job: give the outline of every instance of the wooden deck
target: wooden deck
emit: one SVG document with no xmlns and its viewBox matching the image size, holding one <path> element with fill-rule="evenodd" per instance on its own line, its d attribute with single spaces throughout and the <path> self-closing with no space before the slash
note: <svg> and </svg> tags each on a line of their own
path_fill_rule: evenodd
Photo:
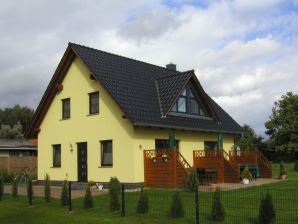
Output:
<svg viewBox="0 0 298 224">
<path fill-rule="evenodd" d="M 149 187 L 172 188 L 185 188 L 188 172 L 192 168 L 185 159 L 180 153 L 177 149 L 155 149 L 153 150 L 144 150 L 144 183 L 145 187 Z M 167 155 L 168 159 L 166 163 L 163 157 L 163 156 Z"/>
</svg>

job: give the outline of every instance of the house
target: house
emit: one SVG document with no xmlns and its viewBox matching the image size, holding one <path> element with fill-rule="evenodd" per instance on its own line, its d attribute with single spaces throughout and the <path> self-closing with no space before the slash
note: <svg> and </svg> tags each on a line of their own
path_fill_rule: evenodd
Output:
<svg viewBox="0 0 298 224">
<path fill-rule="evenodd" d="M 214 149 L 219 133 L 223 135 L 223 147 L 227 152 L 234 146 L 234 136 L 244 132 L 241 128 L 203 89 L 193 70 L 182 72 L 176 71 L 176 66 L 172 64 L 162 67 L 109 53 L 70 42 L 42 98 L 33 118 L 31 125 L 27 133 L 27 138 L 38 138 L 38 179 L 43 180 L 45 173 L 49 174 L 52 180 L 89 181 L 109 182 L 110 177 L 117 176 L 121 182 L 132 183 L 144 182 L 145 150 L 167 148 L 167 141 L 170 129 L 174 130 L 179 150 L 179 155 L 183 155 L 184 160 L 193 166 L 193 150 L 200 149 Z"/>
<path fill-rule="evenodd" d="M 16 172 L 27 169 L 33 172 L 34 171 L 35 173 L 37 166 L 37 145 L 31 142 L 24 140 L 4 139 L 0 139 L 0 170 L 7 170 L 5 171 L 12 172 L 10 171 Z"/>
</svg>

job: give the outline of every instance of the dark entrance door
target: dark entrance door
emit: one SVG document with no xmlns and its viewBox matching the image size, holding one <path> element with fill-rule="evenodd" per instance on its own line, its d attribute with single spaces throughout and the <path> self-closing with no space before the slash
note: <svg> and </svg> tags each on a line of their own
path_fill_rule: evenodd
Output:
<svg viewBox="0 0 298 224">
<path fill-rule="evenodd" d="M 87 182 L 87 142 L 83 142 L 81 143 L 77 143 L 78 159 L 78 181 L 81 182 Z"/>
</svg>

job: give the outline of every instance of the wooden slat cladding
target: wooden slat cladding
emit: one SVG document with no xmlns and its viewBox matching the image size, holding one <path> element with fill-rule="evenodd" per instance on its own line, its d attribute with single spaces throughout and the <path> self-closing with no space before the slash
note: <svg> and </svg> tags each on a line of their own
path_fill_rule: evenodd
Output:
<svg viewBox="0 0 298 224">
<path fill-rule="evenodd" d="M 0 157 L 0 170 L 6 170 L 9 172 L 19 172 L 23 170 L 28 170 L 34 172 L 38 171 L 37 170 L 37 157 L 35 156 L 24 156 L 22 157 Z"/>
<path fill-rule="evenodd" d="M 187 175 L 187 170 L 184 166 L 185 161 L 188 164 L 183 157 L 183 163 L 181 162 L 181 158 L 180 154 L 177 149 L 163 149 L 159 150 L 158 149 L 154 150 L 144 150 L 144 177 L 145 181 L 144 185 L 147 187 L 173 188 L 181 188 L 185 187 L 186 183 Z M 167 154 L 167 162 L 165 162 L 163 156 Z M 157 160 L 154 163 L 154 157 Z"/>
</svg>

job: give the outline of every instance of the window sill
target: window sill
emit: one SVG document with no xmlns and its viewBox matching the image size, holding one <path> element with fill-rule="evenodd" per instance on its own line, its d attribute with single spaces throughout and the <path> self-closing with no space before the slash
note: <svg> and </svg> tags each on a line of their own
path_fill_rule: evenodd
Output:
<svg viewBox="0 0 298 224">
<path fill-rule="evenodd" d="M 113 166 L 98 166 L 98 168 L 113 168 Z"/>
<path fill-rule="evenodd" d="M 92 114 L 88 114 L 87 117 L 90 116 L 99 115 L 99 113 L 94 113 Z"/>
<path fill-rule="evenodd" d="M 61 168 L 61 166 L 51 166 L 53 167 L 49 167 L 52 168 Z"/>
<path fill-rule="evenodd" d="M 69 118 L 64 118 L 60 119 L 60 121 L 69 120 L 71 119 Z"/>
</svg>

